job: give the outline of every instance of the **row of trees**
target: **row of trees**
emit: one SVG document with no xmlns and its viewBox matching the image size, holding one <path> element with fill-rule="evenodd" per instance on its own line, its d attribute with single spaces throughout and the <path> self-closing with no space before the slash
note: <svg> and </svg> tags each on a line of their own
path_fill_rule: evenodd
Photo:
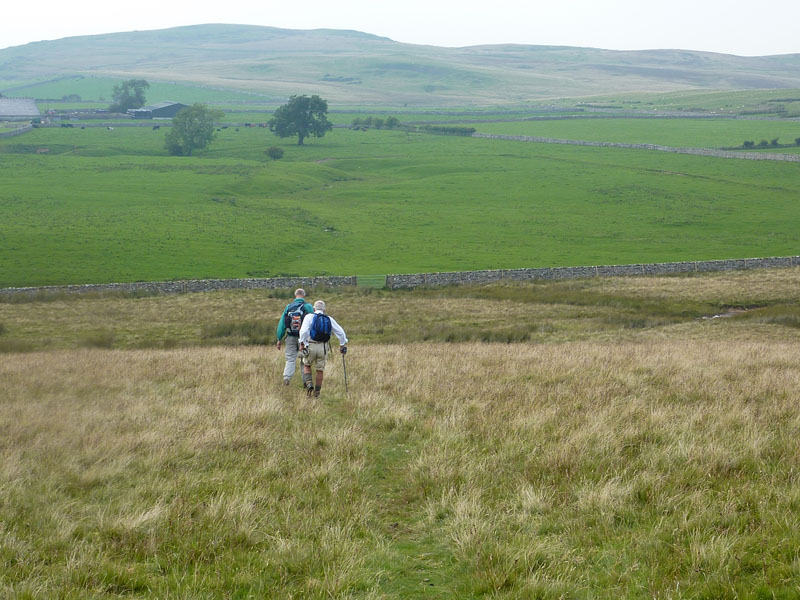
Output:
<svg viewBox="0 0 800 600">
<path fill-rule="evenodd" d="M 744 141 L 742 147 L 745 148 L 757 148 L 779 147 L 783 146 L 779 142 L 779 138 L 775 138 L 770 141 L 762 140 L 757 144 L 753 141 Z M 800 137 L 794 139 L 794 144 L 800 147 Z"/>
<path fill-rule="evenodd" d="M 369 117 L 356 117 L 351 124 L 351 129 L 373 128 L 380 129 L 393 129 L 400 126 L 400 121 L 395 116 L 391 116 L 384 118 L 368 116 Z"/>
</svg>

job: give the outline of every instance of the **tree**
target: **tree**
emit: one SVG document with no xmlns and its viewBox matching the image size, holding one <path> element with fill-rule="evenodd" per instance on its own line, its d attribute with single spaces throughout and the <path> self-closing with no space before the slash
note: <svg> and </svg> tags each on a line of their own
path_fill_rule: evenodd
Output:
<svg viewBox="0 0 800 600">
<path fill-rule="evenodd" d="M 300 96 L 295 95 L 290 98 L 289 102 L 276 110 L 273 117 L 268 124 L 270 130 L 280 137 L 298 136 L 298 145 L 302 145 L 305 138 L 309 136 L 323 137 L 327 131 L 332 130 L 332 125 L 327 118 L 328 102 L 316 95 L 309 97 L 304 95 Z"/>
<path fill-rule="evenodd" d="M 272 159 L 273 161 L 281 159 L 284 155 L 284 151 L 281 147 L 272 146 L 265 151 L 268 157 Z"/>
<path fill-rule="evenodd" d="M 794 139 L 796 140 L 794 140 L 797 146 L 800 146 L 800 137 L 796 138 Z"/>
<path fill-rule="evenodd" d="M 108 107 L 111 112 L 123 113 L 130 109 L 141 108 L 145 103 L 145 91 L 150 87 L 148 81 L 141 79 L 133 79 L 114 86 L 112 96 L 113 103 Z"/>
<path fill-rule="evenodd" d="M 224 114 L 222 111 L 209 109 L 205 104 L 196 103 L 191 106 L 181 109 L 172 120 L 172 126 L 165 139 L 165 145 L 170 154 L 178 156 L 190 156 L 195 149 L 202 149 L 208 146 L 215 136 L 214 121 L 222 118 Z"/>
</svg>

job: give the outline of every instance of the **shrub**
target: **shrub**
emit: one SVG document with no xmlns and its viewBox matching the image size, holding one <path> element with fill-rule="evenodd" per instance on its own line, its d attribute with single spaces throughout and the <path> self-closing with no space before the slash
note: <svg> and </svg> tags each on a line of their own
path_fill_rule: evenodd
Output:
<svg viewBox="0 0 800 600">
<path fill-rule="evenodd" d="M 265 151 L 268 157 L 272 159 L 273 161 L 281 159 L 284 155 L 284 151 L 281 147 L 272 146 Z"/>
<path fill-rule="evenodd" d="M 431 133 L 450 135 L 470 136 L 477 130 L 473 127 L 454 126 L 440 125 L 425 125 L 419 128 L 420 130 Z"/>
<path fill-rule="evenodd" d="M 797 146 L 800 146 L 800 137 L 796 137 L 794 141 Z"/>
<path fill-rule="evenodd" d="M 754 141 L 744 141 L 743 143 L 743 147 L 746 148 L 750 148 L 754 147 L 755 143 Z"/>
<path fill-rule="evenodd" d="M 779 146 L 779 142 L 778 139 L 780 138 L 775 138 L 770 141 L 770 145 L 774 147 L 775 147 Z"/>
</svg>

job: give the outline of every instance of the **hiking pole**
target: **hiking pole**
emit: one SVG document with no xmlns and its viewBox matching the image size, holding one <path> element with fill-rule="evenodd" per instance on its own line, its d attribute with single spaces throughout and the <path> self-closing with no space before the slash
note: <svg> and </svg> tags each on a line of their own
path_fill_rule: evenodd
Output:
<svg viewBox="0 0 800 600">
<path fill-rule="evenodd" d="M 345 359 L 347 351 L 346 346 L 343 346 L 341 351 L 344 377 L 345 387 L 346 391 L 346 395 L 349 397 L 348 385 L 347 378 L 346 363 Z"/>
</svg>

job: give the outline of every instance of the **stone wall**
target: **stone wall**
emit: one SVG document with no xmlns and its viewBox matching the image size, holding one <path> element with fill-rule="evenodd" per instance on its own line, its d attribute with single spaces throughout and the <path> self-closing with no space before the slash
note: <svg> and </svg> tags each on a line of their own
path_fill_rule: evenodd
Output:
<svg viewBox="0 0 800 600">
<path fill-rule="evenodd" d="M 322 276 L 309 278 L 295 277 L 239 279 L 196 280 L 97 284 L 11 288 L 0 289 L 0 296 L 64 294 L 79 294 L 113 292 L 125 294 L 168 294 L 240 289 L 284 289 L 324 287 L 356 286 L 356 277 L 352 276 L 339 277 L 335 276 Z"/>
<path fill-rule="evenodd" d="M 557 280 L 596 277 L 629 276 L 652 276 L 681 273 L 722 271 L 800 266 L 800 256 L 786 257 L 682 262 L 600 266 L 565 267 L 471 271 L 400 275 L 388 275 L 386 287 L 390 289 L 412 288 L 422 286 L 439 286 L 457 284 L 480 284 L 503 280 L 527 281 L 534 280 Z"/>
<path fill-rule="evenodd" d="M 0 133 L 0 138 L 8 138 L 20 135 L 32 130 L 32 125 L 28 125 L 23 127 L 16 129 Z"/>
<path fill-rule="evenodd" d="M 785 161 L 790 162 L 800 162 L 800 154 L 783 154 L 752 152 L 728 151 L 703 148 L 694 148 L 672 147 L 653 144 L 633 144 L 610 142 L 600 142 L 580 140 L 571 140 L 541 137 L 473 133 L 472 137 L 480 138 L 539 143 L 559 144 L 596 147 L 608 147 L 647 150 L 681 154 L 687 154 L 732 159 Z"/>
</svg>

